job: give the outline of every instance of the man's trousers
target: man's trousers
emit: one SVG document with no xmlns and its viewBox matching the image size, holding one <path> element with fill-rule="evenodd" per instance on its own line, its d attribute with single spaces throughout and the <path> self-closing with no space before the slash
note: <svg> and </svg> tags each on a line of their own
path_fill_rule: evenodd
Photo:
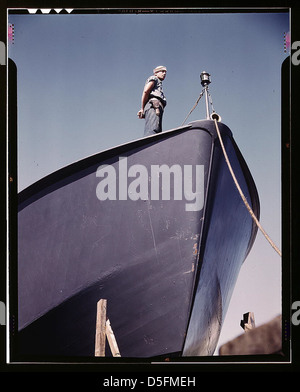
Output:
<svg viewBox="0 0 300 392">
<path fill-rule="evenodd" d="M 144 136 L 147 136 L 162 132 L 162 118 L 164 110 L 161 104 L 158 107 L 158 109 L 155 109 L 151 101 L 148 101 L 144 109 L 145 119 L 145 123 Z M 159 114 L 156 114 L 156 110 L 159 110 Z"/>
</svg>

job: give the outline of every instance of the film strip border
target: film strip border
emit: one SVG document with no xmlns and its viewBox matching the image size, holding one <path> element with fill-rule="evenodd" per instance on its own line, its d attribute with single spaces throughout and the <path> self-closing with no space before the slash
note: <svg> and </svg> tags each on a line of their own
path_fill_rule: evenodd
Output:
<svg viewBox="0 0 300 392">
<path fill-rule="evenodd" d="M 28 9 L 28 12 L 31 14 L 63 14 L 61 13 L 68 14 L 70 13 L 74 10 L 72 9 L 64 9 L 66 8 L 58 9 L 45 9 L 42 8 L 38 9 Z"/>
<path fill-rule="evenodd" d="M 14 24 L 8 23 L 8 43 L 12 43 L 13 45 L 14 41 Z"/>
<path fill-rule="evenodd" d="M 17 14 L 69 14 L 73 12 L 74 10 L 75 9 L 63 8 L 28 8 L 24 9 L 20 8 L 21 9 L 9 9 L 9 13 L 12 14 L 16 13 Z"/>
<path fill-rule="evenodd" d="M 68 8 L 15 8 L 11 7 L 13 8 L 8 8 L 8 13 L 11 14 L 71 14 L 93 14 L 97 13 L 106 14 L 148 14 L 175 13 L 185 14 L 196 13 L 202 13 L 204 9 L 188 8 L 187 9 L 181 8 L 177 9 L 173 7 L 165 8 L 131 8 L 111 7 L 77 8 L 72 9 Z M 210 8 L 210 12 L 219 13 L 219 9 L 214 10 Z"/>
<path fill-rule="evenodd" d="M 284 51 L 285 53 L 290 51 L 291 43 L 290 36 L 290 32 L 284 32 Z"/>
</svg>

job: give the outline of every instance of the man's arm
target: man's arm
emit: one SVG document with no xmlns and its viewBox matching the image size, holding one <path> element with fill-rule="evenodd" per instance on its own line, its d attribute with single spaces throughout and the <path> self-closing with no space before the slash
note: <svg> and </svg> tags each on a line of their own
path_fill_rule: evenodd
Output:
<svg viewBox="0 0 300 392">
<path fill-rule="evenodd" d="M 149 99 L 150 92 L 151 92 L 153 88 L 155 83 L 154 81 L 150 81 L 150 82 L 146 84 L 142 94 L 141 104 L 141 108 L 137 114 L 139 118 L 143 118 L 144 114 L 144 108 Z"/>
</svg>

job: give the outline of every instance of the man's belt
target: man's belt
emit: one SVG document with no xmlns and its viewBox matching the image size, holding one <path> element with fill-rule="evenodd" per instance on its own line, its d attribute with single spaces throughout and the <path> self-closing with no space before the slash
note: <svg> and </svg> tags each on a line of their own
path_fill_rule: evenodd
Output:
<svg viewBox="0 0 300 392">
<path fill-rule="evenodd" d="M 158 100 L 160 104 L 164 107 L 163 108 L 166 106 L 166 102 L 162 99 L 159 97 L 154 96 L 150 96 L 150 97 L 149 101 L 156 100 Z"/>
</svg>

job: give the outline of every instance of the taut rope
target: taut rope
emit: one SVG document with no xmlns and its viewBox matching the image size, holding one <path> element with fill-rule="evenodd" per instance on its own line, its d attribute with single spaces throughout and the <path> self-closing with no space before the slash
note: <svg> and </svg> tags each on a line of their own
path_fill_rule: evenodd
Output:
<svg viewBox="0 0 300 392">
<path fill-rule="evenodd" d="M 281 258 L 281 252 L 275 244 L 268 235 L 261 225 L 247 201 L 247 200 L 238 182 L 234 173 L 228 157 L 226 152 L 220 132 L 218 127 L 217 120 L 215 117 L 214 119 L 212 114 L 213 121 L 214 120 L 217 132 L 223 152 L 226 162 L 232 177 L 241 197 L 246 207 L 257 226 L 261 231 L 270 244 L 275 250 L 279 255 Z"/>
</svg>

